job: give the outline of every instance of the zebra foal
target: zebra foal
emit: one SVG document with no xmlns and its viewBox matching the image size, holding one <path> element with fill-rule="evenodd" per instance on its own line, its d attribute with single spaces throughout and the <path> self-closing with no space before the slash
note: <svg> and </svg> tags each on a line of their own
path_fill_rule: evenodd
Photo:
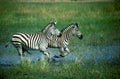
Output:
<svg viewBox="0 0 120 79">
<path fill-rule="evenodd" d="M 71 52 L 70 51 L 68 48 L 69 43 L 69 39 L 73 36 L 75 36 L 79 38 L 80 39 L 84 38 L 83 37 L 82 33 L 79 31 L 79 25 L 77 23 L 73 23 L 69 25 L 67 27 L 61 31 L 60 35 L 52 35 L 52 39 L 50 39 L 49 46 L 50 47 L 55 47 L 60 49 L 60 53 L 62 53 L 58 56 L 55 55 L 54 57 L 56 58 L 60 58 L 65 56 Z M 67 52 L 67 54 L 65 55 L 65 52 Z"/>
<path fill-rule="evenodd" d="M 50 55 L 50 51 L 47 49 L 48 45 L 48 44 L 50 41 L 52 35 L 59 35 L 60 31 L 57 29 L 55 25 L 57 24 L 54 22 L 50 22 L 52 23 L 49 23 L 46 27 L 44 31 L 43 29 L 44 33 L 43 32 L 39 32 L 34 34 L 20 33 L 14 34 L 11 40 L 11 42 L 17 50 L 19 55 L 20 55 L 21 58 L 21 60 L 24 52 L 28 52 L 28 50 L 38 50 L 43 52 L 48 58 L 49 61 L 51 59 Z"/>
</svg>

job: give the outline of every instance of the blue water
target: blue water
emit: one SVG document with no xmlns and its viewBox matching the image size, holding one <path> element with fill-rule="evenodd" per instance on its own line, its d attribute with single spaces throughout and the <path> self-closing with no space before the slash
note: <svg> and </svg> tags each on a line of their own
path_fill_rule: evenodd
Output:
<svg viewBox="0 0 120 79">
<path fill-rule="evenodd" d="M 78 46 L 70 47 L 74 49 L 71 53 L 72 54 L 70 54 L 64 58 L 62 60 L 60 59 L 57 59 L 57 61 L 62 61 L 63 60 L 64 61 L 73 61 L 73 63 L 76 59 L 81 62 L 85 63 L 90 61 L 91 62 L 112 62 L 116 59 L 119 59 L 120 57 L 120 47 L 118 44 L 117 46 L 113 45 L 111 46 Z"/>
<path fill-rule="evenodd" d="M 90 62 L 113 62 L 116 60 L 114 59 L 119 59 L 120 57 L 120 45 L 112 45 L 110 46 L 72 46 L 74 47 L 70 46 L 69 47 L 70 51 L 71 49 L 71 53 L 65 57 L 63 58 L 53 58 L 55 60 L 52 62 L 72 62 L 79 61 L 83 63 Z M 0 66 L 10 66 L 8 65 L 16 64 L 20 63 L 20 59 L 17 52 L 15 48 L 11 45 L 7 48 L 6 49 L 4 45 L 6 44 L 0 44 Z M 46 56 L 41 53 L 42 52 L 36 51 L 31 51 L 30 50 L 31 54 L 32 55 L 25 53 L 25 55 L 24 59 L 27 60 L 31 61 L 32 62 L 36 62 L 40 59 L 46 59 Z M 59 55 L 59 50 L 57 49 L 52 48 L 48 49 L 51 51 L 51 56 L 53 57 L 55 55 Z"/>
<path fill-rule="evenodd" d="M 100 62 L 104 62 L 102 61 L 106 62 L 110 62 L 113 61 L 114 58 L 119 58 L 120 52 L 119 54 L 120 48 L 120 46 L 88 46 L 86 50 L 82 56 L 82 58 L 83 56 L 82 61 L 86 62 L 85 61 L 95 60 L 93 61 Z"/>
</svg>

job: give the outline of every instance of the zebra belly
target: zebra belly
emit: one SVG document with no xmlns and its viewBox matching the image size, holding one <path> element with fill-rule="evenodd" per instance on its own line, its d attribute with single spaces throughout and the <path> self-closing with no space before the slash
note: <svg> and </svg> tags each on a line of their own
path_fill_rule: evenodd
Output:
<svg viewBox="0 0 120 79">
<path fill-rule="evenodd" d="M 38 50 L 39 48 L 38 44 L 36 43 L 31 43 L 33 44 L 29 43 L 28 46 L 24 46 L 27 48 L 33 50 Z"/>
<path fill-rule="evenodd" d="M 38 50 L 39 48 L 39 46 L 34 46 L 36 47 L 30 47 L 27 49 L 34 50 Z"/>
</svg>

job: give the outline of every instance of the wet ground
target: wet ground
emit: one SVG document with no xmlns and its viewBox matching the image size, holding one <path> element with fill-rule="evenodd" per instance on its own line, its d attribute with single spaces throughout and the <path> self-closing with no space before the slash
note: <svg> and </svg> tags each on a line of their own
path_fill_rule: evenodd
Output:
<svg viewBox="0 0 120 79">
<path fill-rule="evenodd" d="M 118 45 L 114 44 L 116 45 L 106 46 L 72 46 L 74 47 L 70 46 L 69 47 L 70 51 L 71 49 L 71 53 L 65 57 L 63 58 L 52 58 L 55 60 L 51 62 L 70 62 L 79 61 L 83 63 L 90 62 L 111 62 L 115 60 L 115 59 L 119 59 L 120 57 L 120 45 Z M 0 67 L 9 67 L 13 65 L 14 64 L 18 64 L 20 63 L 20 59 L 18 54 L 15 48 L 11 45 L 9 47 L 5 48 L 5 44 L 0 44 Z M 43 52 L 35 51 L 31 51 L 30 50 L 31 54 L 25 53 L 25 55 L 24 59 L 27 60 L 31 61 L 32 62 L 36 62 L 40 59 L 46 58 L 46 56 L 41 53 Z M 52 52 L 51 56 L 53 57 L 55 55 L 59 55 L 59 50 L 57 49 L 52 48 L 48 49 Z"/>
</svg>

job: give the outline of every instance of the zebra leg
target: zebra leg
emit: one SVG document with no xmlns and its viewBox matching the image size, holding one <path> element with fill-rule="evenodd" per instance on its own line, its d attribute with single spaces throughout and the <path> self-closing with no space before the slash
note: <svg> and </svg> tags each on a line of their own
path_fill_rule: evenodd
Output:
<svg viewBox="0 0 120 79">
<path fill-rule="evenodd" d="M 70 49 L 69 51 L 68 47 L 63 48 L 65 47 L 61 47 L 60 52 L 62 53 L 58 56 L 55 55 L 54 57 L 57 58 L 61 58 L 66 56 L 70 53 Z M 65 53 L 66 50 L 67 53 Z"/>
<path fill-rule="evenodd" d="M 26 51 L 28 54 L 32 55 L 32 53 L 27 50 Z"/>
<path fill-rule="evenodd" d="M 48 57 L 48 61 L 49 63 L 51 59 L 50 52 L 50 51 L 45 48 L 39 48 L 44 52 L 42 53 Z"/>
<path fill-rule="evenodd" d="M 22 46 L 23 53 L 26 52 L 31 55 L 31 54 L 28 50 L 23 47 Z"/>
<path fill-rule="evenodd" d="M 22 45 L 21 44 L 16 47 L 16 48 L 20 57 L 21 61 L 23 61 L 23 56 Z"/>
<path fill-rule="evenodd" d="M 9 41 L 8 43 L 6 43 L 5 47 L 7 48 L 10 43 Z"/>
<path fill-rule="evenodd" d="M 64 56 L 68 55 L 70 53 L 70 49 L 69 51 L 68 47 L 66 47 L 65 50 L 67 52 Z"/>
<path fill-rule="evenodd" d="M 60 58 L 64 57 L 64 53 L 65 51 L 63 47 L 60 48 L 60 53 L 62 53 L 58 56 L 56 55 L 53 57 L 57 58 Z"/>
<path fill-rule="evenodd" d="M 52 61 L 51 60 L 50 51 L 46 50 L 45 52 L 44 50 L 44 54 L 48 57 L 48 62 Z"/>
<path fill-rule="evenodd" d="M 43 54 L 47 56 L 48 58 L 48 62 L 52 61 L 51 60 L 50 51 L 46 50 L 47 51 L 43 51 Z"/>
</svg>

